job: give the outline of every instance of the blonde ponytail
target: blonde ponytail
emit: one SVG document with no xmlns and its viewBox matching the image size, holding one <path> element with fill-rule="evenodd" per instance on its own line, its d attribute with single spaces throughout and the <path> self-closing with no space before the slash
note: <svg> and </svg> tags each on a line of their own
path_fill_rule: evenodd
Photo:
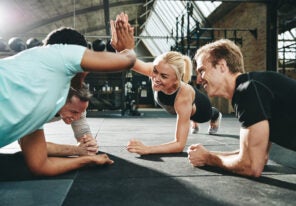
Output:
<svg viewBox="0 0 296 206">
<path fill-rule="evenodd" d="M 183 82 L 187 83 L 191 80 L 192 72 L 192 62 L 190 58 L 188 56 L 184 55 L 183 54 L 184 63 L 185 61 L 184 69 L 184 73 L 182 79 Z"/>
<path fill-rule="evenodd" d="M 192 64 L 191 59 L 187 56 L 181 54 L 181 53 L 174 51 L 170 51 L 159 56 L 155 59 L 154 64 L 158 64 L 160 60 L 161 61 L 165 61 L 163 62 L 169 64 L 172 69 L 174 69 L 175 72 L 178 79 L 187 83 L 191 80 L 192 72 Z"/>
</svg>

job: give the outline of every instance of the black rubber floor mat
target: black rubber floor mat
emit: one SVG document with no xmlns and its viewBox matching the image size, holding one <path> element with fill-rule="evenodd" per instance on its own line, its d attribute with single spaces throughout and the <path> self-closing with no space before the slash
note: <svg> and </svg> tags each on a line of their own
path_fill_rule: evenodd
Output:
<svg viewBox="0 0 296 206">
<path fill-rule="evenodd" d="M 201 205 L 223 205 L 217 201 L 211 199 L 202 194 L 198 195 L 198 191 L 194 191 L 191 186 L 177 177 L 170 176 L 164 173 L 139 165 L 133 163 L 115 156 L 109 155 L 115 162 L 113 165 L 88 167 L 80 170 L 63 204 L 64 206 L 83 205 L 92 205 L 133 206 L 140 206 L 175 205 L 196 205 L 197 201 Z M 152 159 L 156 158 L 156 155 L 152 157 Z"/>
<path fill-rule="evenodd" d="M 20 181 L 0 182 L 0 205 L 11 206 L 27 206 L 40 205 L 38 206 L 45 205 L 60 206 L 64 200 L 72 184 L 73 180 L 69 179 L 64 180 L 60 179 L 58 180 L 42 180 L 24 181 Z"/>
<path fill-rule="evenodd" d="M 1 167 L 0 172 L 0 181 L 19 181 L 28 180 L 49 179 L 72 179 L 74 178 L 77 171 L 73 171 L 65 174 L 52 177 L 38 177 L 33 175 L 30 171 L 26 164 L 23 156 L 21 152 L 16 152 L 18 153 L 10 154 L 0 154 L 0 163 Z"/>
</svg>

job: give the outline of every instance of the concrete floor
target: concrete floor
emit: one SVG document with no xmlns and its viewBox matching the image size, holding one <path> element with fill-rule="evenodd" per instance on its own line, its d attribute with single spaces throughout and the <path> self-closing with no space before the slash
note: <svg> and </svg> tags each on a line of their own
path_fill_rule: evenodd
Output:
<svg viewBox="0 0 296 206">
<path fill-rule="evenodd" d="M 72 174 L 71 178 L 54 179 L 51 183 L 52 188 L 59 189 L 60 198 L 55 202 L 47 197 L 52 194 L 48 188 L 48 180 L 14 181 L 0 181 L 0 205 L 181 205 L 277 205 L 295 205 L 296 199 L 296 156 L 294 152 L 276 146 L 272 148 L 270 160 L 264 170 L 262 177 L 258 178 L 247 178 L 231 174 L 215 168 L 206 167 L 202 168 L 194 168 L 188 162 L 186 152 L 188 146 L 195 143 L 201 143 L 211 150 L 219 150 L 223 151 L 237 149 L 238 145 L 239 123 L 234 117 L 224 115 L 220 129 L 217 135 L 207 135 L 208 123 L 200 124 L 200 130 L 198 134 L 190 134 L 184 153 L 171 155 L 155 155 L 141 156 L 127 152 L 125 147 L 130 138 L 140 139 L 144 143 L 150 145 L 164 143 L 170 141 L 174 138 L 175 118 L 160 109 L 147 109 L 139 111 L 143 114 L 139 116 L 120 117 L 120 112 L 100 113 L 88 119 L 93 135 L 97 138 L 101 151 L 110 155 L 116 161 L 113 165 L 101 168 L 84 169 Z M 45 130 L 47 140 L 57 143 L 68 144 L 76 144 L 73 137 L 71 127 L 61 122 L 46 124 Z M 13 153 L 19 150 L 18 144 L 14 143 L 0 149 L 0 153 Z M 90 191 L 97 190 L 115 195 L 111 197 L 106 195 L 91 195 Z M 87 178 L 82 181 L 78 177 L 86 173 L 90 177 L 97 174 L 96 179 Z M 80 189 L 79 185 L 86 183 L 94 186 Z M 36 195 L 40 198 L 32 198 Z M 26 201 L 20 201 L 25 197 Z"/>
</svg>

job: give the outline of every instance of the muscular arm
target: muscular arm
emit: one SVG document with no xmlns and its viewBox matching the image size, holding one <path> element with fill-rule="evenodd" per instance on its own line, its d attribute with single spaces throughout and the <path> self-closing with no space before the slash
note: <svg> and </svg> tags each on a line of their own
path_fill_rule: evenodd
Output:
<svg viewBox="0 0 296 206">
<path fill-rule="evenodd" d="M 78 144 L 76 145 L 57 144 L 50 142 L 46 142 L 48 156 L 57 157 L 75 156 L 79 156 L 96 155 L 98 151 L 98 146 L 96 140 L 90 135 L 87 134 L 80 138 Z"/>
<path fill-rule="evenodd" d="M 141 155 L 152 154 L 160 154 L 177 153 L 182 152 L 186 144 L 187 139 L 190 126 L 190 119 L 186 120 L 178 118 L 177 118 L 175 138 L 174 141 L 169 142 L 157 145 L 153 145 L 149 146 L 143 144 L 141 141 L 137 140 L 130 140 L 128 144 L 127 149 L 128 151 L 133 153 L 137 153 Z"/>
<path fill-rule="evenodd" d="M 135 62 L 136 58 L 136 56 L 133 50 L 126 50 L 120 53 L 102 52 L 97 52 L 87 49 L 86 50 L 82 58 L 81 65 L 81 66 L 85 71 L 94 72 L 117 72 L 126 70 L 132 68 Z"/>
<path fill-rule="evenodd" d="M 240 148 L 239 152 L 227 153 L 214 152 L 208 151 L 201 145 L 194 145 L 189 148 L 188 155 L 189 160 L 193 166 L 201 166 L 206 165 L 219 167 L 226 170 L 242 175 L 258 177 L 260 176 L 263 170 L 268 157 L 269 143 L 269 125 L 267 120 L 256 123 L 253 125 L 246 129 L 242 128 L 240 132 Z"/>
<path fill-rule="evenodd" d="M 95 155 L 98 151 L 98 145 L 96 139 L 94 139 L 91 133 L 89 125 L 86 118 L 86 112 L 84 112 L 81 116 L 81 118 L 71 123 L 71 126 L 78 143 L 77 145 L 55 144 L 56 143 L 47 142 L 47 146 L 48 156 L 64 157 L 69 156 L 76 156 Z"/>
<path fill-rule="evenodd" d="M 180 98 L 175 104 L 176 111 L 177 113 L 177 117 L 175 134 L 175 138 L 173 141 L 158 145 L 148 146 L 147 146 L 136 140 L 131 140 L 128 145 L 127 149 L 131 152 L 141 154 L 150 154 L 173 153 L 177 153 L 182 152 L 186 144 L 190 127 L 190 117 L 192 109 L 192 99 L 190 99 L 190 97 L 187 92 L 182 93 L 187 95 L 183 96 L 185 97 L 177 97 Z"/>
<path fill-rule="evenodd" d="M 50 142 L 46 142 L 47 151 L 47 155 L 49 156 L 56 157 L 76 156 L 79 156 L 79 152 L 78 149 L 79 149 L 77 145 L 72 145 L 58 144 Z"/>
<path fill-rule="evenodd" d="M 71 158 L 51 157 L 47 156 L 46 144 L 43 130 L 38 130 L 22 138 L 20 142 L 21 148 L 25 158 L 27 164 L 30 169 L 34 174 L 39 175 L 51 176 L 61 174 L 72 170 L 77 169 L 89 164 L 110 164 L 114 162 L 109 159 L 107 155 L 86 156 L 80 157 Z"/>
<path fill-rule="evenodd" d="M 129 69 L 133 67 L 136 60 L 136 56 L 133 50 L 129 50 L 135 48 L 134 47 L 134 34 L 133 30 L 127 22 L 128 18 L 122 14 L 124 17 L 124 21 L 119 21 L 120 26 L 118 25 L 120 28 L 119 32 L 120 36 L 117 36 L 115 29 L 115 22 L 111 21 L 110 23 L 112 32 L 112 46 L 114 47 L 115 43 L 118 47 L 120 43 L 119 53 L 103 52 L 94 52 L 87 49 L 84 55 L 82 60 L 81 65 L 86 71 L 113 72 Z M 127 48 L 128 50 L 123 50 Z"/>
</svg>

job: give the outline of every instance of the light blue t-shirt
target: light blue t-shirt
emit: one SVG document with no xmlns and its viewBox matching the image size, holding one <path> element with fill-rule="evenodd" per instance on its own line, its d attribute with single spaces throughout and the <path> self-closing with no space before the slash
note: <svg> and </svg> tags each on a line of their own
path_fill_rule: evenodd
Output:
<svg viewBox="0 0 296 206">
<path fill-rule="evenodd" d="M 61 108 L 65 104 L 70 85 L 70 81 L 75 74 L 83 71 L 80 65 L 83 55 L 86 49 L 85 47 L 74 45 L 50 45 L 42 47 L 37 47 L 23 51 L 13 56 L 2 59 L 0 59 L 0 148 L 37 130 L 42 128 L 45 123 L 52 119 Z"/>
</svg>

